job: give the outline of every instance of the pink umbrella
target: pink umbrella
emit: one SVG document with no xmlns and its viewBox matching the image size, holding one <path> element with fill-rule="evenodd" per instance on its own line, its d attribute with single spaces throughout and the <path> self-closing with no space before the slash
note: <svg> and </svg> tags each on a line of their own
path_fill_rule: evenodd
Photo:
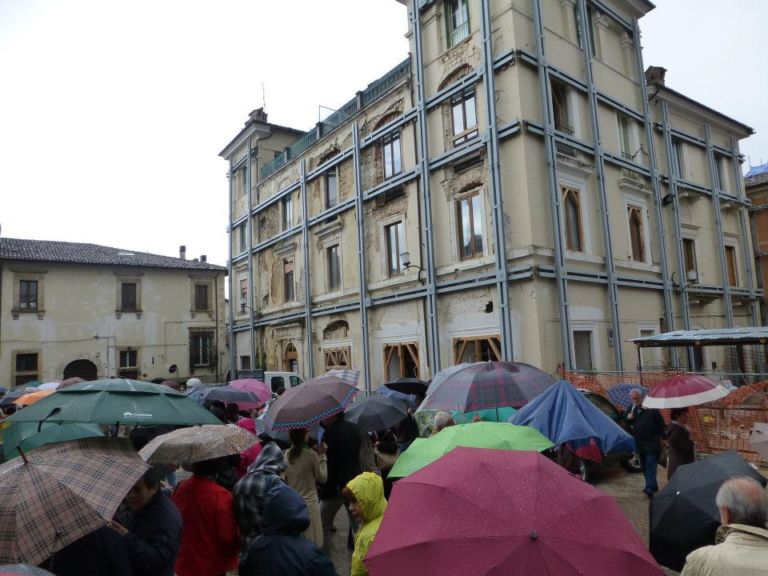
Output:
<svg viewBox="0 0 768 576">
<path fill-rule="evenodd" d="M 728 391 L 721 385 L 703 376 L 696 374 L 680 374 L 662 381 L 652 388 L 651 392 L 643 399 L 643 406 L 647 408 L 664 409 L 693 406 L 715 401 L 728 395 Z"/>
<path fill-rule="evenodd" d="M 63 388 L 71 385 L 78 384 L 84 382 L 86 382 L 86 380 L 80 377 L 75 376 L 63 380 L 61 383 L 60 388 Z"/>
<path fill-rule="evenodd" d="M 605 574 L 662 575 L 661 570 L 613 498 L 575 477 L 537 452 L 515 451 L 458 447 L 441 458 L 395 484 L 379 530 L 364 562 L 371 576 L 395 574 L 418 574 L 424 576 L 472 576 L 506 574 L 525 574 L 529 576 L 576 574 Z"/>
<path fill-rule="evenodd" d="M 260 380 L 248 378 L 249 379 L 240 379 L 229 382 L 229 386 L 251 393 L 257 396 L 260 402 L 265 402 L 272 398 L 272 392 L 266 384 Z"/>
</svg>

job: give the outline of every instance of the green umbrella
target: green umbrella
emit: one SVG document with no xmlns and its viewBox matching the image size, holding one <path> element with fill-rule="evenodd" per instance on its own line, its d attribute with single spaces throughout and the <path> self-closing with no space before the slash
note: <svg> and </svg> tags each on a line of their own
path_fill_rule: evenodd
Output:
<svg viewBox="0 0 768 576">
<path fill-rule="evenodd" d="M 507 422 L 508 420 L 517 410 L 510 407 L 501 407 L 499 408 L 494 408 L 468 412 L 452 411 L 451 413 L 456 424 L 461 424 L 473 422 L 473 420 L 476 416 L 480 417 L 481 421 L 496 422 Z"/>
<path fill-rule="evenodd" d="M 110 379 L 85 382 L 66 387 L 9 417 L 7 422 L 69 422 L 144 425 L 155 424 L 178 425 L 219 424 L 219 420 L 212 414 L 182 394 L 167 387 L 126 379 Z"/>
<path fill-rule="evenodd" d="M 4 451 L 4 457 L 9 460 L 20 455 L 17 448 L 20 447 L 25 453 L 45 445 L 86 438 L 105 436 L 98 424 L 86 423 L 63 423 L 15 422 L 2 431 Z M 42 429 L 38 431 L 40 424 Z"/>
<path fill-rule="evenodd" d="M 400 455 L 388 476 L 392 478 L 407 476 L 438 459 L 458 446 L 481 448 L 536 451 L 540 452 L 553 447 L 553 443 L 532 427 L 493 422 L 477 422 L 450 426 L 429 438 L 417 438 L 406 451 Z"/>
</svg>

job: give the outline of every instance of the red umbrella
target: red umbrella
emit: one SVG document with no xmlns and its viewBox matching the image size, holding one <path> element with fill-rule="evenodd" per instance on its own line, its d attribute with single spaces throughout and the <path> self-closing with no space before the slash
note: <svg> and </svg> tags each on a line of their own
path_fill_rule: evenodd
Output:
<svg viewBox="0 0 768 576">
<path fill-rule="evenodd" d="M 386 513 L 365 561 L 371 575 L 408 574 L 458 576 L 514 574 L 538 575 L 609 574 L 658 575 L 662 572 L 613 498 L 573 476 L 537 452 L 514 451 L 458 447 L 440 459 L 395 483 Z"/>
<path fill-rule="evenodd" d="M 435 375 L 428 389 L 426 398 L 419 410 L 432 409 L 466 412 L 505 407 L 520 408 L 539 395 L 556 381 L 549 374 L 527 363 L 489 361 L 473 363 L 447 369 Z"/>
<path fill-rule="evenodd" d="M 643 401 L 643 406 L 647 408 L 663 409 L 693 406 L 715 401 L 728 395 L 728 391 L 721 385 L 703 376 L 696 374 L 680 374 L 662 381 L 656 385 Z"/>
<path fill-rule="evenodd" d="M 229 386 L 251 393 L 257 396 L 260 402 L 265 402 L 272 398 L 272 393 L 267 384 L 262 381 L 255 379 L 240 379 L 229 382 Z"/>
</svg>

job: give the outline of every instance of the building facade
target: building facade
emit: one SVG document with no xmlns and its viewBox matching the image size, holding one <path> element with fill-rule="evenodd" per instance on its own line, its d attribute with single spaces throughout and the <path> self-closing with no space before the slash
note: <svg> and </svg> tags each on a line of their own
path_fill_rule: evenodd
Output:
<svg viewBox="0 0 768 576">
<path fill-rule="evenodd" d="M 77 376 L 90 380 L 98 378 L 171 379 L 183 382 L 192 375 L 208 382 L 223 382 L 230 367 L 226 350 L 224 284 L 226 268 L 208 263 L 205 257 L 187 261 L 183 249 L 179 259 L 88 244 L 0 238 L 0 384 L 9 388 L 33 381 L 47 382 Z"/>
<path fill-rule="evenodd" d="M 305 378 L 340 366 L 361 368 L 368 388 L 405 375 L 428 378 L 440 369 L 462 362 L 497 359 L 529 362 L 544 369 L 633 370 L 639 365 L 630 339 L 680 328 L 745 326 L 757 323 L 757 297 L 738 144 L 752 129 L 665 87 L 662 68 L 650 68 L 646 82 L 639 40 L 639 19 L 654 6 L 643 0 L 447 0 L 412 0 L 409 5 L 410 57 L 368 87 L 265 166 L 248 161 L 254 143 L 227 146 L 231 182 L 243 165 L 250 202 L 234 211 L 231 222 L 233 251 L 238 241 L 238 226 L 247 221 L 249 248 L 232 256 L 233 302 L 240 295 L 242 307 L 232 318 L 233 361 L 240 368 L 251 347 L 257 348 L 269 370 L 296 366 Z M 684 356 L 644 352 L 643 366 L 702 366 L 721 361 L 694 350 Z M 236 291 L 235 274 L 246 269 L 253 271 L 247 290 Z"/>
<path fill-rule="evenodd" d="M 768 282 L 768 163 L 749 169 L 745 177 L 745 187 L 746 193 L 752 204 L 750 211 L 755 259 L 758 283 L 763 292 Z M 763 297 L 761 308 L 762 312 L 762 324 L 766 325 L 768 321 L 765 296 Z"/>
</svg>

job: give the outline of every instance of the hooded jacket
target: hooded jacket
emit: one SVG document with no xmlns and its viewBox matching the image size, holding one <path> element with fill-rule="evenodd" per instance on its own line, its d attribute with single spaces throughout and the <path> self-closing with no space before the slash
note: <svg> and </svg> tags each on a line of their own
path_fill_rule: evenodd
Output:
<svg viewBox="0 0 768 576">
<path fill-rule="evenodd" d="M 346 487 L 352 492 L 364 515 L 363 523 L 355 539 L 355 544 L 351 562 L 351 576 L 366 576 L 368 571 L 363 562 L 369 548 L 375 537 L 383 518 L 387 503 L 384 494 L 383 482 L 380 476 L 371 472 L 364 472 L 351 480 Z"/>
<path fill-rule="evenodd" d="M 265 495 L 273 485 L 284 482 L 280 476 L 287 466 L 283 452 L 275 442 L 269 442 L 262 450 L 254 462 L 248 469 L 246 475 L 241 478 L 234 487 L 234 503 L 235 511 L 245 549 L 249 548 L 253 541 L 262 532 L 262 519 Z"/>
<path fill-rule="evenodd" d="M 768 567 L 768 530 L 752 526 L 737 524 L 731 524 L 718 527 L 715 545 L 701 547 L 688 555 L 681 576 L 756 576 L 765 574 Z"/>
<path fill-rule="evenodd" d="M 265 497 L 262 535 L 255 539 L 240 567 L 240 576 L 336 576 L 336 571 L 332 563 L 313 542 L 303 537 L 302 533 L 310 524 L 309 512 L 301 495 L 285 483 L 277 483 L 270 488 Z"/>
</svg>

